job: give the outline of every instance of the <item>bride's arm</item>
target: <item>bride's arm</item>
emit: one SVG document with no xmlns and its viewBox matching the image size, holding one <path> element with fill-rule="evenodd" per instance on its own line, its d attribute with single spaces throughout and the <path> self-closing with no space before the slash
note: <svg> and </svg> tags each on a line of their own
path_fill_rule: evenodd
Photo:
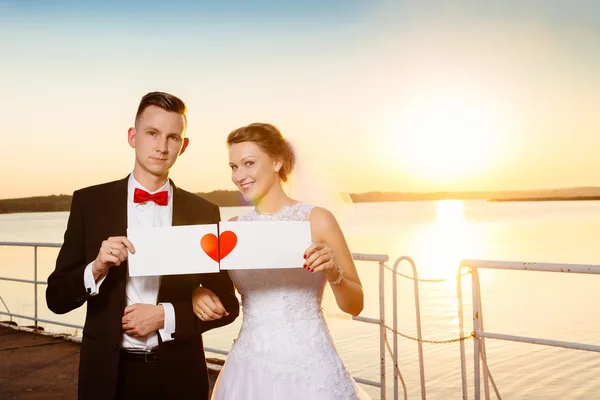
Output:
<svg viewBox="0 0 600 400">
<path fill-rule="evenodd" d="M 239 314 L 239 303 L 235 293 L 235 287 L 228 276 L 228 272 L 223 270 L 216 274 L 212 274 L 208 275 L 202 287 L 195 288 L 192 295 L 192 309 L 197 318 L 204 323 L 202 327 L 202 333 L 215 327 L 226 325 L 233 321 Z M 217 280 L 223 281 L 223 277 L 227 277 L 225 285 Z M 233 217 L 228 221 L 236 221 L 238 217 Z M 223 290 L 224 287 L 227 288 L 231 285 L 231 290 Z M 233 315 L 229 310 L 234 310 Z"/>
<path fill-rule="evenodd" d="M 313 272 L 320 272 L 324 273 L 332 288 L 338 307 L 343 311 L 355 316 L 362 311 L 364 304 L 364 296 L 360 280 L 351 254 L 342 231 L 337 221 L 331 212 L 323 208 L 315 207 L 310 214 L 311 233 L 316 243 L 306 250 L 306 268 Z"/>
</svg>

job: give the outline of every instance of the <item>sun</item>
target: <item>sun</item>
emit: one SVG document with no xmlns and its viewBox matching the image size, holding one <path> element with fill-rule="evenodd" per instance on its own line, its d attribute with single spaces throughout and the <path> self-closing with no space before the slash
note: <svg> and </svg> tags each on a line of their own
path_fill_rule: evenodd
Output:
<svg viewBox="0 0 600 400">
<path fill-rule="evenodd" d="M 394 154 L 394 159 L 397 166 L 429 181 L 448 182 L 467 179 L 481 173 L 497 158 L 503 122 L 493 107 L 478 96 L 470 95 L 463 91 L 457 90 L 450 92 L 432 92 L 416 96 L 398 107 L 393 130 L 397 144 Z"/>
</svg>

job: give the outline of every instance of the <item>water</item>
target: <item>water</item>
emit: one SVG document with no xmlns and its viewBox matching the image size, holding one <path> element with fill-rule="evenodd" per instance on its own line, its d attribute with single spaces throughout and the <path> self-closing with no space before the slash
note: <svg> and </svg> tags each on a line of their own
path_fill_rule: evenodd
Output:
<svg viewBox="0 0 600 400">
<path fill-rule="evenodd" d="M 416 261 L 420 276 L 426 278 L 450 278 L 444 283 L 424 283 L 420 286 L 423 335 L 426 339 L 445 339 L 458 337 L 457 305 L 455 277 L 460 258 L 470 258 L 567 263 L 600 264 L 597 242 L 600 237 L 600 202 L 556 202 L 488 203 L 484 201 L 441 201 L 433 202 L 365 203 L 349 207 L 340 222 L 352 251 L 356 253 L 381 253 L 390 255 L 390 267 L 400 255 L 408 255 Z M 481 271 L 481 276 L 485 330 L 493 332 L 538 337 L 600 345 L 599 290 L 600 276 L 504 271 Z M 492 340 L 486 342 L 490 370 L 503 399 L 600 399 L 600 381 L 596 377 L 600 361 L 595 353 Z M 373 380 L 379 379 L 379 332 L 376 326 L 353 321 L 340 315 L 328 289 L 325 301 L 328 322 L 340 354 L 354 375 Z M 427 398 L 438 399 L 461 398 L 459 343 L 424 345 Z M 68 213 L 0 215 L 0 241 L 61 242 Z M 31 248 L 0 247 L 0 275 L 29 279 L 33 277 L 33 252 Z M 409 399 L 420 398 L 418 359 L 416 342 L 399 338 L 399 366 L 407 386 Z M 12 312 L 33 315 L 33 293 L 32 285 L 0 282 L 0 294 Z M 416 335 L 414 304 L 411 280 L 400 279 L 398 283 L 399 331 L 412 336 Z M 377 318 L 379 311 L 377 263 L 358 262 L 357 266 L 366 293 L 364 316 Z M 205 334 L 206 346 L 228 349 L 236 335 L 241 322 L 240 318 L 232 325 Z M 43 287 L 38 290 L 41 317 L 82 324 L 85 307 L 63 316 L 56 316 L 45 309 Z M 45 279 L 53 268 L 58 249 L 39 249 L 39 278 Z M 466 333 L 471 331 L 470 276 L 463 277 Z M 391 274 L 387 273 L 386 297 L 387 317 L 391 325 Z M 469 382 L 472 397 L 472 341 L 466 341 Z M 246 212 L 249 208 L 222 208 L 223 219 Z M 388 394 L 392 390 L 391 360 L 388 356 Z M 379 398 L 379 389 L 364 386 L 374 398 Z M 69 329 L 48 326 L 47 329 L 64 332 Z M 409 274 L 408 264 L 401 264 L 401 271 Z"/>
</svg>

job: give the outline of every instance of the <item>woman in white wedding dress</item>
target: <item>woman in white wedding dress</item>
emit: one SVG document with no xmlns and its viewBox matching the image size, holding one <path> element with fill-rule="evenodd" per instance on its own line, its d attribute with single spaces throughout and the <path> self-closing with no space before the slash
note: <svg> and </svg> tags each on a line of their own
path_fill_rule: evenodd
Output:
<svg viewBox="0 0 600 400">
<path fill-rule="evenodd" d="M 215 385 L 212 400 L 332 400 L 369 399 L 367 395 L 354 381 L 336 351 L 321 309 L 321 303 L 325 285 L 329 282 L 340 310 L 357 316 L 363 309 L 363 290 L 351 254 L 338 223 L 329 211 L 293 200 L 284 193 L 282 185 L 294 167 L 294 154 L 289 144 L 273 125 L 256 123 L 234 130 L 227 139 L 233 181 L 246 199 L 254 204 L 255 210 L 236 218 L 241 221 L 310 221 L 313 244 L 305 252 L 306 261 L 303 269 L 234 270 L 228 273 L 242 297 L 243 313 L 242 327 Z M 202 321 L 218 318 L 226 312 L 217 297 L 206 289 L 198 288 L 194 296 L 194 311 Z"/>
</svg>

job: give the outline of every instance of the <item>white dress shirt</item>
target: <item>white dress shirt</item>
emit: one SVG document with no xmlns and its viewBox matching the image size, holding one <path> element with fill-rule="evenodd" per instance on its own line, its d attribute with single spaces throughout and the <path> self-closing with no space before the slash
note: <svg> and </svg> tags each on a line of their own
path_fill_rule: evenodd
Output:
<svg viewBox="0 0 600 400">
<path fill-rule="evenodd" d="M 137 182 L 131 173 L 128 183 L 128 195 L 127 224 L 128 228 L 164 227 L 172 225 L 173 193 L 169 180 L 163 187 L 154 192 L 150 192 Z M 161 276 L 130 277 L 127 273 L 126 294 L 126 306 L 139 303 L 156 305 Z M 158 345 L 158 337 L 154 331 L 144 338 L 133 337 L 124 333 L 121 342 L 121 348 L 132 350 L 151 350 Z M 163 341 L 173 340 L 171 334 L 175 332 L 175 312 L 171 303 L 160 303 L 164 309 L 164 327 L 158 331 Z M 151 200 L 144 203 L 133 203 L 134 189 L 139 188 L 151 194 L 166 190 L 168 194 L 168 205 L 162 207 Z M 92 263 L 89 263 L 84 273 L 84 284 L 91 296 L 99 294 L 100 287 L 105 277 L 95 282 L 92 271 Z"/>
</svg>

